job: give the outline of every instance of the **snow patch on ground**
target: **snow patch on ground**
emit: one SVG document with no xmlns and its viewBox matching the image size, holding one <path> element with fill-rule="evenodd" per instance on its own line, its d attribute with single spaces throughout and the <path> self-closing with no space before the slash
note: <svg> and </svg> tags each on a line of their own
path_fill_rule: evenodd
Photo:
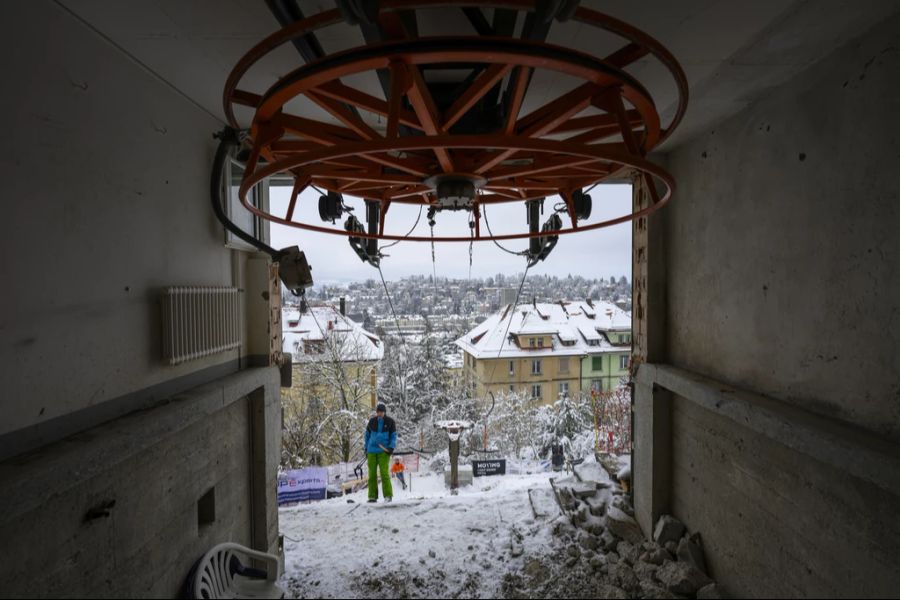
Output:
<svg viewBox="0 0 900 600">
<path fill-rule="evenodd" d="M 544 559 L 553 542 L 552 523 L 558 513 L 541 504 L 548 516 L 535 518 L 529 498 L 529 489 L 545 496 L 551 492 L 548 473 L 475 478 L 474 484 L 460 489 L 458 496 L 450 496 L 440 475 L 412 475 L 412 491 L 396 488 L 393 503 L 367 504 L 365 491 L 331 500 L 280 510 L 281 531 L 285 536 L 285 565 L 284 586 L 294 597 L 500 597 L 504 574 L 521 570 L 530 556 Z"/>
</svg>

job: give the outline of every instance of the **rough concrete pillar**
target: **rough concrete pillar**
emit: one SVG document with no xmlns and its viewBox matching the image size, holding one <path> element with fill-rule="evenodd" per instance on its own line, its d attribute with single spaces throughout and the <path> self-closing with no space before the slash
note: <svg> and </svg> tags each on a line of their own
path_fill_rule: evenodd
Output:
<svg viewBox="0 0 900 600">
<path fill-rule="evenodd" d="M 633 443 L 632 464 L 633 499 L 639 524 L 649 536 L 656 518 L 668 509 L 671 477 L 671 411 L 670 394 L 654 386 L 650 377 L 641 377 L 641 369 L 652 368 L 652 363 L 665 361 L 666 336 L 666 280 L 663 230 L 666 207 L 656 212 L 633 221 L 633 302 L 632 317 L 633 343 L 631 369 L 634 382 L 632 405 L 632 437 Z M 633 182 L 633 211 L 637 212 L 649 206 L 653 200 L 646 179 L 637 176 Z M 653 156 L 651 160 L 661 164 L 665 162 L 664 157 Z"/>
<path fill-rule="evenodd" d="M 670 511 L 671 488 L 671 456 L 672 438 L 671 417 L 672 393 L 641 377 L 635 384 L 634 413 L 634 440 L 633 463 L 634 505 L 636 519 L 646 535 L 651 536 L 653 525 L 660 515 Z"/>
</svg>

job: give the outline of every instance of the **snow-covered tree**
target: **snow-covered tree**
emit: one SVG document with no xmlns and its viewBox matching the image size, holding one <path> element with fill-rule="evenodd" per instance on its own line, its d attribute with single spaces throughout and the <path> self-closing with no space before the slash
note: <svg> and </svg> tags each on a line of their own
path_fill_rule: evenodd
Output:
<svg viewBox="0 0 900 600">
<path fill-rule="evenodd" d="M 398 427 L 398 447 L 435 450 L 442 448 L 442 432 L 436 432 L 433 425 L 436 421 L 453 419 L 460 420 L 473 420 L 475 414 L 474 403 L 467 395 L 463 386 L 449 377 L 444 361 L 441 336 L 434 334 L 424 336 L 420 343 L 402 342 L 392 339 L 387 341 L 378 390 L 379 399 L 386 404 Z"/>
<path fill-rule="evenodd" d="M 631 398 L 630 389 L 626 386 L 621 386 L 610 392 L 602 392 L 594 395 L 593 400 L 595 416 L 600 433 L 599 445 L 601 450 L 606 451 L 608 450 L 618 454 L 627 454 L 631 452 Z"/>
<path fill-rule="evenodd" d="M 494 399 L 494 405 L 489 417 L 485 420 L 480 421 L 477 425 L 479 432 L 478 441 L 483 447 L 485 426 L 487 430 L 487 446 L 498 450 L 505 456 L 521 458 L 524 451 L 528 450 L 531 455 L 535 455 L 538 451 L 540 433 L 536 419 L 536 408 L 531 401 L 521 394 L 514 392 L 497 394 Z"/>
<path fill-rule="evenodd" d="M 296 384 L 282 396 L 284 412 L 283 443 L 289 450 L 284 458 L 292 467 L 304 464 L 324 464 L 349 461 L 357 456 L 361 450 L 365 424 L 371 411 L 371 398 L 375 391 L 374 381 L 376 364 L 368 359 L 368 351 L 360 341 L 348 336 L 328 334 L 320 347 L 321 353 L 304 356 L 305 360 L 294 365 Z"/>
</svg>

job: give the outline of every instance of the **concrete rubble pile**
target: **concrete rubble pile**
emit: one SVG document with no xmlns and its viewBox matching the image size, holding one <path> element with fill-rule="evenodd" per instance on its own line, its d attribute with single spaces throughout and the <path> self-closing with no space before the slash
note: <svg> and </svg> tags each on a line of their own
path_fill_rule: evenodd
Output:
<svg viewBox="0 0 900 600">
<path fill-rule="evenodd" d="M 559 541 L 558 551 L 544 561 L 532 560 L 526 563 L 521 575 L 503 583 L 506 597 L 629 598 L 723 598 L 722 592 L 708 575 L 700 534 L 688 532 L 683 524 L 672 516 L 664 515 L 658 520 L 650 540 L 646 539 L 634 517 L 634 511 L 620 486 L 609 478 L 597 463 L 591 462 L 576 468 L 574 476 L 551 480 L 559 510 L 552 530 Z"/>
</svg>

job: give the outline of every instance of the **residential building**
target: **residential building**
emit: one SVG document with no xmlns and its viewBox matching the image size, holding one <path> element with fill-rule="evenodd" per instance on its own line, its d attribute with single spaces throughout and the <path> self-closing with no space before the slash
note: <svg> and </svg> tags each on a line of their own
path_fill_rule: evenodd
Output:
<svg viewBox="0 0 900 600">
<path fill-rule="evenodd" d="M 632 336 L 631 331 L 631 314 L 612 304 L 603 302 L 594 302 L 583 306 L 584 316 L 593 326 L 578 327 L 579 332 L 583 337 L 589 348 L 605 348 L 603 352 L 590 352 L 581 360 L 581 387 L 586 391 L 608 392 L 619 386 L 629 375 Z"/>
<path fill-rule="evenodd" d="M 327 398 L 339 393 L 350 393 L 367 406 L 374 407 L 377 402 L 377 382 L 378 368 L 384 353 L 384 345 L 378 336 L 363 329 L 361 325 L 348 317 L 332 306 L 315 306 L 305 310 L 287 309 L 283 311 L 283 354 L 291 356 L 293 373 L 291 390 L 295 398 L 314 393 Z"/>
<path fill-rule="evenodd" d="M 455 342 L 463 351 L 464 379 L 475 397 L 481 398 L 491 393 L 519 392 L 538 402 L 551 402 L 560 396 L 595 389 L 605 391 L 613 389 L 628 372 L 631 333 L 630 314 L 611 304 L 600 302 L 575 302 L 561 301 L 556 303 L 534 303 L 515 306 L 508 305 L 500 312 L 491 316 Z"/>
</svg>

